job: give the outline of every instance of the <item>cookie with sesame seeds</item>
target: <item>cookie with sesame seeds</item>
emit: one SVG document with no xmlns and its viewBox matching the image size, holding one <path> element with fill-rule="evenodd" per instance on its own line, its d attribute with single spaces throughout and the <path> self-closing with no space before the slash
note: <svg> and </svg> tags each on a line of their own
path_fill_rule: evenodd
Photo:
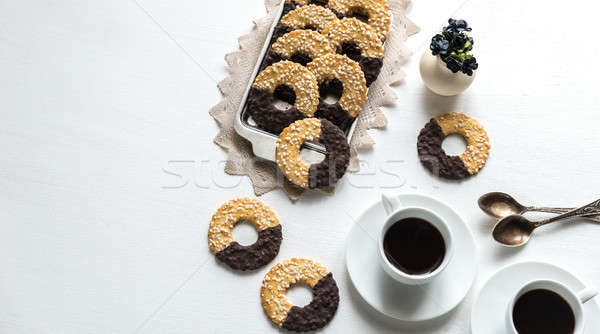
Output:
<svg viewBox="0 0 600 334">
<path fill-rule="evenodd" d="M 314 117 L 327 119 L 343 130 L 349 128 L 353 121 L 361 112 L 367 98 L 367 92 L 366 81 L 359 64 L 345 56 L 337 54 L 329 54 L 311 61 L 307 67 L 315 76 L 319 84 L 320 96 L 320 102 Z M 324 100 L 329 95 L 339 97 L 338 101 L 330 104 Z"/>
<path fill-rule="evenodd" d="M 311 30 L 294 30 L 277 39 L 271 46 L 271 48 L 266 57 L 263 65 L 269 65 L 284 60 L 289 60 L 300 64 L 304 66 L 316 58 L 329 54 L 333 54 L 334 50 L 328 39 L 323 35 L 318 32 Z"/>
<path fill-rule="evenodd" d="M 237 198 L 222 205 L 212 217 L 209 225 L 208 234 L 209 247 L 216 256 L 218 260 L 226 264 L 233 269 L 245 271 L 259 268 L 267 264 L 277 256 L 282 240 L 282 229 L 278 219 L 273 211 L 266 205 L 256 199 L 250 198 Z M 258 232 L 258 239 L 253 245 L 243 246 L 235 241 L 232 232 L 234 225 L 242 221 L 248 221 L 252 223 Z"/>
<path fill-rule="evenodd" d="M 332 274 L 321 264 L 313 260 L 298 258 L 292 258 L 281 262 L 271 268 L 264 278 L 261 288 L 261 302 L 266 314 L 278 326 L 285 329 L 298 332 L 305 332 L 319 329 L 328 324 L 336 313 L 339 303 L 339 290 Z M 301 307 L 293 305 L 285 296 L 287 289 L 296 283 L 303 283 L 311 287 L 313 294 L 313 299 L 308 305 Z"/>
<path fill-rule="evenodd" d="M 280 21 L 275 28 L 272 37 L 272 42 L 278 38 L 289 32 L 300 29 L 305 29 L 314 30 L 321 33 L 325 27 L 334 22 L 338 21 L 338 17 L 330 10 L 324 7 L 311 4 L 306 6 L 299 7 L 291 11 L 282 17 Z"/>
<path fill-rule="evenodd" d="M 326 27 L 322 34 L 329 38 L 337 53 L 345 55 L 359 63 L 364 74 L 368 86 L 377 79 L 383 65 L 384 50 L 381 42 L 375 30 L 370 26 L 355 18 L 344 18 Z"/>
<path fill-rule="evenodd" d="M 278 134 L 287 126 L 297 120 L 307 117 L 312 117 L 316 111 L 319 103 L 319 94 L 317 81 L 313 74 L 300 64 L 289 61 L 281 61 L 270 66 L 259 73 L 251 87 L 248 97 L 248 112 L 258 127 L 272 133 Z M 286 102 L 292 106 L 284 110 L 280 109 L 274 104 L 278 99 Z"/>
<path fill-rule="evenodd" d="M 325 188 L 334 185 L 345 173 L 349 163 L 350 149 L 344 134 L 339 128 L 326 119 L 306 118 L 293 123 L 282 131 L 276 144 L 276 161 L 284 176 L 291 182 L 305 189 Z M 300 159 L 300 150 L 303 143 L 309 141 L 319 141 L 326 147 L 325 157 L 321 162 L 312 164 Z"/>
<path fill-rule="evenodd" d="M 465 114 L 452 112 L 435 117 L 429 121 L 421 131 L 418 140 L 417 147 L 419 156 L 422 163 L 431 172 L 444 178 L 456 180 L 463 179 L 478 173 L 486 164 L 491 146 L 487 133 L 478 121 Z M 458 134 L 465 138 L 467 145 L 465 152 L 458 156 L 450 156 L 446 154 L 442 147 L 442 142 L 450 134 Z"/>
<path fill-rule="evenodd" d="M 378 37 L 382 42 L 386 40 L 390 30 L 392 17 L 391 10 L 386 1 L 378 0 L 329 0 L 327 6 L 329 8 L 340 17 L 354 17 L 363 21 L 372 27 L 373 27 Z"/>
</svg>

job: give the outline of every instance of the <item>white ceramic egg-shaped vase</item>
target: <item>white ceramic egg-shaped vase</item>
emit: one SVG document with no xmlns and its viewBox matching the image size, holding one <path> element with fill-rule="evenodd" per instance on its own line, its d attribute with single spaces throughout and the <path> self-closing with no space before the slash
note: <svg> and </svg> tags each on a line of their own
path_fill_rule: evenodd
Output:
<svg viewBox="0 0 600 334">
<path fill-rule="evenodd" d="M 434 56 L 430 50 L 425 50 L 420 61 L 420 74 L 425 84 L 430 90 L 439 95 L 446 96 L 454 96 L 464 91 L 470 86 L 474 79 L 476 74 L 476 71 L 470 76 L 461 72 L 453 73 L 446 65 L 438 55 Z"/>
</svg>

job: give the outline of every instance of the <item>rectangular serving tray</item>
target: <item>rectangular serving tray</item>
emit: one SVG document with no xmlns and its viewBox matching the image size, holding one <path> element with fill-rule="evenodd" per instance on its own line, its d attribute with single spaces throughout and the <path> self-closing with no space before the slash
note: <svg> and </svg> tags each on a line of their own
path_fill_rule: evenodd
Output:
<svg viewBox="0 0 600 334">
<path fill-rule="evenodd" d="M 260 68 L 264 58 L 269 48 L 273 33 L 282 16 L 284 9 L 285 0 L 282 0 L 278 10 L 277 18 L 274 20 L 264 44 L 247 87 L 245 91 L 234 121 L 234 130 L 241 136 L 251 142 L 254 155 L 263 159 L 275 162 L 276 158 L 275 152 L 278 136 L 263 130 L 253 125 L 248 121 L 247 104 L 248 95 Z M 322 157 L 326 150 L 322 144 L 317 142 L 307 142 L 303 144 L 302 156 L 308 160 L 314 159 L 317 160 Z M 349 142 L 354 132 L 356 125 L 356 118 L 345 134 Z"/>
</svg>

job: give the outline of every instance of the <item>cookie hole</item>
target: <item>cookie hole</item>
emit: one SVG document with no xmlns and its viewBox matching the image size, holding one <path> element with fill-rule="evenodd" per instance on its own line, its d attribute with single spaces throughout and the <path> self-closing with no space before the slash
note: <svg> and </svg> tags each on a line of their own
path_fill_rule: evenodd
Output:
<svg viewBox="0 0 600 334">
<path fill-rule="evenodd" d="M 309 24 L 309 25 L 304 26 L 304 29 L 309 30 L 317 31 L 317 28 Z"/>
<path fill-rule="evenodd" d="M 359 7 L 355 7 L 350 9 L 347 16 L 350 17 L 355 18 L 363 22 L 368 24 L 370 19 L 368 14 L 363 8 Z"/>
<path fill-rule="evenodd" d="M 301 148 L 300 152 L 300 156 L 301 160 L 305 161 L 311 164 L 317 164 L 321 162 L 325 159 L 325 155 L 319 152 L 312 150 L 304 148 Z"/>
<path fill-rule="evenodd" d="M 452 156 L 456 156 L 462 154 L 466 149 L 467 145 L 466 141 L 463 136 L 456 134 L 452 134 L 447 136 L 442 143 L 442 147 L 446 154 Z"/>
<path fill-rule="evenodd" d="M 345 42 L 341 44 L 341 49 L 340 51 L 342 55 L 346 55 L 349 58 L 355 61 L 359 61 L 361 56 L 361 50 L 359 46 L 356 43 L 352 42 Z"/>
<path fill-rule="evenodd" d="M 293 89 L 286 85 L 280 85 L 275 89 L 273 93 L 274 97 L 273 105 L 280 110 L 286 110 L 290 108 L 294 104 L 296 99 L 296 95 Z"/>
<path fill-rule="evenodd" d="M 324 102 L 330 104 L 334 104 L 338 102 L 341 97 L 343 93 L 343 83 L 335 78 L 327 82 L 319 83 L 319 90 L 320 96 Z"/>
<path fill-rule="evenodd" d="M 302 52 L 298 52 L 294 54 L 290 57 L 291 62 L 292 61 L 298 63 L 304 66 L 305 66 L 312 61 L 312 58 L 307 54 Z"/>
<path fill-rule="evenodd" d="M 294 284 L 289 288 L 287 289 L 286 293 L 286 297 L 292 304 L 296 306 L 301 307 L 308 305 L 313 299 L 312 290 L 307 284 L 301 283 Z"/>
<path fill-rule="evenodd" d="M 322 6 L 326 6 L 328 4 L 329 0 L 311 0 L 310 3 L 311 4 L 319 5 Z"/>
<path fill-rule="evenodd" d="M 235 224 L 232 233 L 235 241 L 237 241 L 240 245 L 244 246 L 248 246 L 253 244 L 257 241 L 258 237 L 258 233 L 255 228 L 253 223 L 249 221 L 243 220 Z"/>
</svg>

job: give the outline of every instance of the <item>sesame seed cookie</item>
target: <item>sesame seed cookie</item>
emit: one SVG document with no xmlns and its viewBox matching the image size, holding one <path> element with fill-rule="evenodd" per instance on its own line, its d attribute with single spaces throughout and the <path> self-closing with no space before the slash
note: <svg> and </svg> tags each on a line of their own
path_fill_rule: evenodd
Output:
<svg viewBox="0 0 600 334">
<path fill-rule="evenodd" d="M 328 5 L 327 6 L 335 13 L 342 17 L 354 17 L 363 18 L 367 24 L 374 28 L 380 41 L 385 41 L 389 33 L 391 24 L 391 10 L 387 2 L 379 0 L 329 0 Z"/>
<path fill-rule="evenodd" d="M 345 56 L 337 54 L 329 54 L 312 61 L 306 66 L 315 76 L 319 85 L 321 98 L 315 117 L 325 118 L 333 123 L 342 129 L 346 129 L 361 112 L 367 98 L 367 92 L 366 81 L 359 64 Z M 333 104 L 328 103 L 322 98 L 328 94 L 336 95 L 340 96 L 339 100 Z"/>
<path fill-rule="evenodd" d="M 265 265 L 275 258 L 279 250 L 282 239 L 282 229 L 274 212 L 266 205 L 256 199 L 248 198 L 237 198 L 222 205 L 213 216 L 209 225 L 208 234 L 209 247 L 219 260 L 236 270 L 253 270 Z M 234 225 L 242 221 L 251 221 L 258 232 L 258 240 L 250 246 L 243 246 L 235 241 L 232 232 Z"/>
<path fill-rule="evenodd" d="M 422 130 L 418 138 L 417 148 L 422 164 L 433 173 L 448 179 L 462 179 L 478 173 L 484 166 L 487 160 L 491 146 L 486 132 L 479 122 L 467 115 L 453 112 L 434 117 Z M 442 148 L 442 142 L 450 134 L 458 134 L 464 137 L 467 143 L 467 149 L 459 156 L 448 156 Z"/>
<path fill-rule="evenodd" d="M 308 259 L 292 258 L 281 262 L 270 269 L 263 280 L 261 290 L 261 299 L 264 310 L 271 320 L 280 327 L 293 331 L 302 332 L 320 329 L 330 322 L 338 308 L 339 302 L 339 290 L 332 274 L 320 263 Z M 287 289 L 296 283 L 304 283 L 311 287 L 313 292 L 313 300 L 307 305 L 303 307 L 294 306 L 285 296 Z"/>
<path fill-rule="evenodd" d="M 328 39 L 323 35 L 318 32 L 311 30 L 294 30 L 277 39 L 272 45 L 270 50 L 265 60 L 264 64 L 269 65 L 284 60 L 289 60 L 300 64 L 304 66 L 316 58 L 329 54 L 333 54 L 334 50 Z"/>
<path fill-rule="evenodd" d="M 294 184 L 306 189 L 324 188 L 335 184 L 345 173 L 349 163 L 350 151 L 345 135 L 340 129 L 326 119 L 306 118 L 293 123 L 282 131 L 276 145 L 276 160 L 279 167 L 285 177 Z M 325 158 L 320 163 L 312 164 L 300 159 L 300 151 L 302 144 L 307 141 L 318 141 L 324 144 L 326 149 Z"/>
<path fill-rule="evenodd" d="M 338 17 L 330 10 L 324 7 L 310 4 L 306 6 L 296 8 L 283 16 L 275 28 L 272 37 L 273 42 L 278 38 L 289 32 L 300 29 L 305 29 L 314 30 L 321 33 L 325 27 L 333 22 L 338 21 Z"/>
<path fill-rule="evenodd" d="M 362 69 L 368 86 L 377 79 L 383 65 L 384 50 L 381 42 L 377 35 L 376 31 L 368 25 L 355 18 L 345 18 L 328 26 L 322 33 L 329 38 L 337 53 L 345 55 L 353 60 L 358 62 Z"/>
<path fill-rule="evenodd" d="M 278 134 L 287 126 L 297 120 L 306 117 L 312 117 L 316 111 L 319 103 L 319 97 L 318 84 L 313 74 L 302 65 L 289 61 L 281 61 L 266 68 L 258 75 L 250 90 L 248 98 L 248 112 L 259 127 L 267 131 Z M 282 100 L 293 106 L 285 110 L 278 109 L 273 103 L 278 99 Z"/>
</svg>

